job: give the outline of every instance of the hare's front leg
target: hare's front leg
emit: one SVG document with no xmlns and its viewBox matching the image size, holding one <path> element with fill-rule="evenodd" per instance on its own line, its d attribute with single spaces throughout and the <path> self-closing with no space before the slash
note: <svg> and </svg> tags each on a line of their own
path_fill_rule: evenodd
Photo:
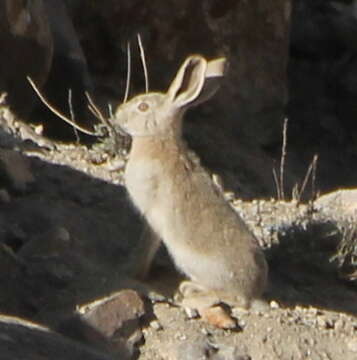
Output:
<svg viewBox="0 0 357 360">
<path fill-rule="evenodd" d="M 135 262 L 134 267 L 134 274 L 135 278 L 140 279 L 144 279 L 148 275 L 152 261 L 161 243 L 161 239 L 157 235 L 150 227 L 150 226 L 146 224 L 140 239 L 140 242 L 135 252 L 136 252 L 134 259 Z"/>
</svg>

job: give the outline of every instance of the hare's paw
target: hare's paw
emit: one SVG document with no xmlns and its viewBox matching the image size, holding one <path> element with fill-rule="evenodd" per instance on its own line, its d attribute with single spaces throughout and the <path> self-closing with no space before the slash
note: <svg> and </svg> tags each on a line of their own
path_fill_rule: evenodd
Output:
<svg viewBox="0 0 357 360">
<path fill-rule="evenodd" d="M 220 303 L 220 300 L 215 293 L 201 285 L 195 282 L 191 281 L 184 281 L 179 285 L 179 290 L 181 297 L 180 305 L 185 308 L 188 308 L 196 310 L 200 313 L 200 310 L 209 308 Z"/>
<path fill-rule="evenodd" d="M 208 289 L 201 285 L 191 281 L 183 281 L 179 288 L 182 298 L 180 305 L 185 309 L 188 314 L 192 314 L 192 311 L 197 312 L 204 321 L 219 328 L 226 329 L 231 329 L 236 328 L 237 324 L 235 320 L 230 315 L 225 308 L 220 305 L 221 300 L 214 291 Z"/>
</svg>

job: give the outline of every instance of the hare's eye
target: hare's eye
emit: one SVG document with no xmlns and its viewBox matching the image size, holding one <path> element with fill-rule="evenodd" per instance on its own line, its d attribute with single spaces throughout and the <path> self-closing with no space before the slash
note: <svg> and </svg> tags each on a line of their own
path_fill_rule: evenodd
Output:
<svg viewBox="0 0 357 360">
<path fill-rule="evenodd" d="M 149 108 L 149 106 L 146 102 L 142 102 L 138 105 L 138 109 L 143 112 L 146 112 Z"/>
</svg>

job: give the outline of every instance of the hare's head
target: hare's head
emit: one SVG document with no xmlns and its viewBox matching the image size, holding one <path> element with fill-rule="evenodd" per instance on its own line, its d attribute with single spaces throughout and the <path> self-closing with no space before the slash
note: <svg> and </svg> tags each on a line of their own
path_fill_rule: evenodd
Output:
<svg viewBox="0 0 357 360">
<path fill-rule="evenodd" d="M 149 93 L 136 96 L 129 101 L 120 105 L 117 109 L 111 121 L 112 125 L 134 137 L 147 136 L 157 136 L 170 134 L 180 129 L 182 117 L 186 109 L 193 105 L 204 101 L 214 94 L 215 90 L 218 88 L 217 79 L 223 76 L 226 59 L 222 58 L 207 62 L 203 57 L 197 55 L 188 57 L 180 68 L 175 78 L 168 89 L 167 93 Z"/>
</svg>

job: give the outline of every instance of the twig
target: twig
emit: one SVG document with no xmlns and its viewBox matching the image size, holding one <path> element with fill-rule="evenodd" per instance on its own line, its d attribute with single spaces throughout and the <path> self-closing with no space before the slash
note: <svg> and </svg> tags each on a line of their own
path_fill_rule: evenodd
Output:
<svg viewBox="0 0 357 360">
<path fill-rule="evenodd" d="M 96 105 L 88 92 L 85 92 L 89 104 L 88 108 L 97 119 L 99 119 L 108 131 L 112 138 L 116 138 L 117 131 L 116 130 L 110 122 L 102 113 Z M 97 135 L 102 135 L 99 131 Z"/>
<path fill-rule="evenodd" d="M 280 191 L 278 178 L 277 173 L 275 168 L 273 168 L 273 178 L 276 186 L 277 196 L 278 199 L 281 200 L 281 193 Z"/>
<path fill-rule="evenodd" d="M 313 163 L 314 165 L 312 171 L 312 178 L 311 182 L 312 190 L 312 200 L 316 200 L 317 195 L 316 186 L 316 174 L 318 158 L 319 158 L 317 154 L 315 154 L 313 159 Z"/>
<path fill-rule="evenodd" d="M 108 103 L 108 107 L 109 117 L 112 118 L 113 118 L 113 111 L 112 104 L 110 103 Z"/>
<path fill-rule="evenodd" d="M 316 165 L 318 158 L 319 157 L 315 154 L 309 166 L 305 176 L 297 198 L 298 204 L 301 200 L 302 195 L 305 190 L 307 184 L 311 174 L 312 174 L 312 181 L 315 182 L 316 180 Z M 312 182 L 312 186 L 313 190 L 315 188 L 315 184 L 313 183 Z"/>
<path fill-rule="evenodd" d="M 75 117 L 72 100 L 72 89 L 69 89 L 68 92 L 68 101 L 69 109 L 71 117 L 71 119 L 75 124 Z M 76 139 L 76 142 L 79 143 L 80 141 L 77 129 L 75 127 L 73 128 Z"/>
<path fill-rule="evenodd" d="M 0 106 L 5 105 L 6 105 L 6 99 L 8 95 L 8 93 L 7 92 L 3 92 L 1 93 L 0 94 Z"/>
<path fill-rule="evenodd" d="M 287 127 L 288 119 L 286 118 L 284 119 L 283 130 L 283 138 L 282 151 L 280 165 L 280 174 L 279 183 L 281 199 L 285 199 L 284 182 L 284 173 L 286 156 L 287 152 L 286 153 L 287 141 Z"/>
<path fill-rule="evenodd" d="M 137 34 L 138 43 L 140 51 L 140 55 L 144 72 L 145 80 L 145 92 L 148 93 L 149 89 L 149 83 L 147 67 L 146 62 L 144 49 L 142 43 L 140 34 Z"/>
<path fill-rule="evenodd" d="M 35 92 L 43 103 L 43 104 L 47 106 L 47 108 L 64 121 L 83 133 L 93 136 L 98 136 L 97 132 L 92 132 L 78 125 L 60 112 L 53 106 L 49 103 L 41 93 L 38 88 L 30 77 L 27 77 L 27 79 L 31 85 Z"/>
<path fill-rule="evenodd" d="M 127 100 L 129 95 L 130 87 L 131 69 L 131 54 L 130 43 L 128 40 L 127 47 L 127 71 L 126 84 L 124 97 L 123 102 L 124 104 Z"/>
</svg>

